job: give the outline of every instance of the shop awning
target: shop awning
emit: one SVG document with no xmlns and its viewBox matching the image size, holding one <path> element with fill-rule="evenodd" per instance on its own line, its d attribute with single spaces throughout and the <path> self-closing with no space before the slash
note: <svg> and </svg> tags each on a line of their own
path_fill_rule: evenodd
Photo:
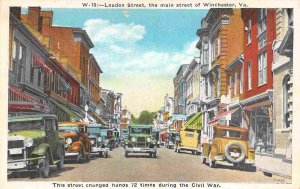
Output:
<svg viewBox="0 0 300 189">
<path fill-rule="evenodd" d="M 246 106 L 242 109 L 245 111 L 251 111 L 251 110 L 267 106 L 270 106 L 272 104 L 271 100 L 267 100 L 257 103 Z"/>
<path fill-rule="evenodd" d="M 208 123 L 210 124 L 213 124 L 217 122 L 222 118 L 228 116 L 226 115 L 232 114 L 240 108 L 238 108 L 228 111 L 224 112 L 220 114 L 212 120 Z"/>
<path fill-rule="evenodd" d="M 58 107 L 64 112 L 69 115 L 70 121 L 77 121 L 83 119 L 80 117 L 72 111 L 67 107 L 64 105 L 55 101 L 56 100 L 52 100 L 53 103 L 54 101 L 54 104 Z M 57 115 L 59 120 L 60 121 L 59 115 Z"/>
<path fill-rule="evenodd" d="M 187 121 L 188 122 L 184 124 L 185 127 L 189 129 L 191 129 L 200 130 L 202 127 L 202 112 L 198 112 L 200 113 L 195 114 L 192 118 Z"/>
<path fill-rule="evenodd" d="M 93 111 L 93 115 L 97 122 L 98 123 L 99 123 L 103 125 L 107 125 L 107 123 L 99 116 L 95 113 Z"/>
<path fill-rule="evenodd" d="M 24 111 L 35 112 L 41 112 L 48 113 L 50 108 L 40 102 L 36 99 L 25 93 L 19 89 L 15 87 L 10 86 L 8 92 L 8 107 L 9 111 L 16 112 Z"/>
</svg>

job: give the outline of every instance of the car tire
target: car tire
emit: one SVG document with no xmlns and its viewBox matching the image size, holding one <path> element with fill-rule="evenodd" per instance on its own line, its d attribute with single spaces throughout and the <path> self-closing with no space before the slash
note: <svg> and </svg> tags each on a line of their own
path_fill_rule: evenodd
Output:
<svg viewBox="0 0 300 189">
<path fill-rule="evenodd" d="M 103 157 L 103 152 L 99 152 L 99 157 Z"/>
<path fill-rule="evenodd" d="M 44 163 L 43 161 L 42 167 L 39 168 L 39 172 L 40 174 L 43 178 L 47 178 L 49 175 L 50 171 L 50 167 L 49 163 L 50 165 L 49 158 L 49 153 L 47 152 L 45 156 Z"/>
<path fill-rule="evenodd" d="M 80 150 L 78 156 L 77 154 L 76 161 L 77 163 L 81 163 L 82 161 L 82 157 L 83 155 L 82 150 Z"/>
<path fill-rule="evenodd" d="M 212 156 L 211 152 L 210 152 L 208 160 L 209 166 L 211 168 L 215 168 L 216 166 L 215 160 L 212 160 Z"/>
<path fill-rule="evenodd" d="M 206 163 L 206 159 L 202 154 L 201 159 L 201 163 L 204 164 Z"/>
<path fill-rule="evenodd" d="M 152 155 L 153 158 L 156 158 L 157 156 L 156 152 L 153 152 Z"/>
<path fill-rule="evenodd" d="M 91 159 L 90 154 L 91 153 L 86 152 L 85 158 L 86 160 L 86 162 L 90 162 L 90 157 Z"/>
<path fill-rule="evenodd" d="M 105 152 L 104 154 L 104 158 L 107 158 L 108 156 L 108 152 Z"/>
<path fill-rule="evenodd" d="M 128 153 L 129 152 L 125 151 L 125 157 L 128 157 Z"/>
<path fill-rule="evenodd" d="M 232 143 L 228 143 L 225 148 L 225 155 L 226 159 L 232 163 L 238 163 L 242 162 L 245 158 L 246 154 L 246 151 L 244 147 L 241 143 L 237 142 L 230 142 Z M 235 159 L 232 157 L 231 156 L 229 152 L 229 149 L 233 146 L 238 146 L 240 148 L 241 152 L 241 154 L 239 158 Z"/>
<path fill-rule="evenodd" d="M 64 166 L 64 157 L 65 153 L 63 148 L 61 151 L 60 163 L 59 161 L 57 164 L 57 169 L 59 170 L 63 170 Z"/>
</svg>

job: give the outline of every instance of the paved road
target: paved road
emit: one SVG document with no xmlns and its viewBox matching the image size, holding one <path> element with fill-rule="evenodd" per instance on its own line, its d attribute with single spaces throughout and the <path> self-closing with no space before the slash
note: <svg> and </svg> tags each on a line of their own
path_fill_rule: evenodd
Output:
<svg viewBox="0 0 300 189">
<path fill-rule="evenodd" d="M 164 148 L 163 147 L 158 149 L 158 155 L 156 159 L 148 157 L 148 155 L 138 154 L 130 154 L 130 157 L 125 158 L 123 148 L 119 147 L 110 152 L 108 158 L 94 158 L 88 163 L 77 164 L 72 162 L 66 163 L 63 171 L 57 171 L 55 167 L 52 168 L 50 177 L 46 179 L 42 178 L 29 179 L 27 174 L 15 175 L 13 178 L 9 177 L 9 181 L 36 181 L 86 181 L 95 182 L 108 181 L 106 182 L 116 181 L 141 182 L 139 181 L 159 182 L 163 181 L 184 182 L 247 182 L 272 183 L 276 183 L 280 177 L 269 177 L 258 171 L 256 172 L 251 172 L 235 170 L 230 167 L 220 165 L 216 168 L 213 169 L 201 163 L 199 155 L 193 155 L 189 152 L 175 153 L 173 150 Z M 289 182 L 286 178 L 285 182 Z"/>
</svg>

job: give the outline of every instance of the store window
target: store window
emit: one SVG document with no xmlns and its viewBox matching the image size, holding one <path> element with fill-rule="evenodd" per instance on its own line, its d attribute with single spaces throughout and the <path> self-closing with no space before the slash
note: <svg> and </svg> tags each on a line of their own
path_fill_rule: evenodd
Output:
<svg viewBox="0 0 300 189">
<path fill-rule="evenodd" d="M 261 153 L 272 154 L 273 152 L 274 147 L 273 138 L 273 127 L 271 121 L 270 123 L 270 118 L 268 114 L 268 108 L 272 108 L 270 107 L 263 107 L 265 108 L 256 109 L 251 111 L 251 122 L 252 132 L 254 132 L 254 136 L 255 136 L 254 141 L 254 145 L 256 153 Z M 253 133 L 251 134 L 250 132 L 250 137 Z"/>
</svg>

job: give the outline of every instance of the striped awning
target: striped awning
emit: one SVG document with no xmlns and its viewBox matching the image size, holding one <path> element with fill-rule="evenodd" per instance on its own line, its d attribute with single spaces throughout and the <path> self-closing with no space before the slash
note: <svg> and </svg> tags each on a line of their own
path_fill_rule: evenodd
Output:
<svg viewBox="0 0 300 189">
<path fill-rule="evenodd" d="M 191 129 L 200 130 L 202 127 L 202 112 L 200 112 L 196 114 L 184 124 L 185 127 L 189 129 Z"/>
<path fill-rule="evenodd" d="M 232 114 L 240 108 L 235 108 L 237 109 L 233 109 L 229 111 L 224 112 L 220 114 L 212 120 L 208 123 L 210 124 L 213 124 L 217 122 L 222 118 L 228 116 L 226 115 Z"/>
</svg>

